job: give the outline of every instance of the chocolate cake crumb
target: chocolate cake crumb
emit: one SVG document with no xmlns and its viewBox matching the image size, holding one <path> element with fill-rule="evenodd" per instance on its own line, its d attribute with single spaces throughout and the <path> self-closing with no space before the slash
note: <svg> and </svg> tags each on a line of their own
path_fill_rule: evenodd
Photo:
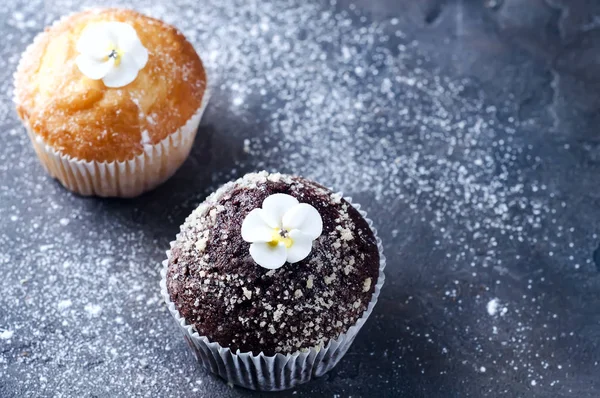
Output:
<svg viewBox="0 0 600 398">
<path fill-rule="evenodd" d="M 343 198 L 320 185 L 300 177 L 262 172 L 247 175 L 237 181 L 226 184 L 212 195 L 188 217 L 171 249 L 167 278 L 167 286 L 171 299 L 188 323 L 193 324 L 198 333 L 234 351 L 273 354 L 288 353 L 325 344 L 343 333 L 358 320 L 370 302 L 378 275 L 379 255 L 375 238 L 365 219 Z M 249 244 L 241 238 L 241 224 L 251 210 L 261 207 L 264 198 L 276 193 L 285 193 L 313 206 L 319 211 L 323 221 L 323 233 L 313 243 L 312 251 L 303 261 L 272 270 L 265 269 L 255 263 L 249 253 Z"/>
</svg>

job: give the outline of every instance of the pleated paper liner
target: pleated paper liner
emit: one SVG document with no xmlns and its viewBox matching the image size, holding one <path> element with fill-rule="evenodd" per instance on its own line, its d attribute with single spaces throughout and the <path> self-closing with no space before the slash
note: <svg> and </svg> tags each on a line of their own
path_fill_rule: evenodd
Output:
<svg viewBox="0 0 600 398">
<path fill-rule="evenodd" d="M 30 138 L 36 152 L 41 162 L 50 175 L 55 178 L 68 189 L 81 195 L 87 196 L 92 195 L 106 197 L 135 197 L 156 187 L 172 176 L 183 163 L 189 154 L 192 147 L 201 118 L 208 102 L 209 94 L 207 89 L 204 94 L 201 106 L 185 125 L 156 144 L 152 145 L 144 145 L 144 151 L 130 160 L 120 162 L 116 161 L 110 162 L 89 161 L 73 158 L 56 150 L 44 142 L 44 140 L 29 128 L 27 121 L 24 121 Z"/>
<path fill-rule="evenodd" d="M 360 205 L 356 204 L 354 206 L 366 220 L 375 235 L 380 257 L 379 274 L 372 298 L 367 308 L 354 325 L 336 339 L 328 341 L 326 345 L 321 345 L 289 354 L 277 354 L 273 356 L 268 356 L 262 353 L 256 355 L 252 353 L 236 352 L 215 342 L 210 341 L 208 337 L 199 335 L 193 325 L 188 324 L 179 312 L 170 298 L 167 288 L 167 278 L 168 260 L 164 260 L 161 275 L 161 293 L 171 314 L 181 329 L 187 342 L 198 360 L 208 369 L 232 384 L 255 390 L 274 391 L 289 389 L 323 375 L 334 367 L 338 363 L 348 350 L 357 334 L 371 314 L 376 303 L 385 279 L 384 270 L 386 263 L 381 240 L 377 236 L 377 232 L 365 211 L 360 210 Z M 344 198 L 351 204 L 351 198 Z M 167 257 L 170 257 L 170 251 L 167 251 Z"/>
</svg>

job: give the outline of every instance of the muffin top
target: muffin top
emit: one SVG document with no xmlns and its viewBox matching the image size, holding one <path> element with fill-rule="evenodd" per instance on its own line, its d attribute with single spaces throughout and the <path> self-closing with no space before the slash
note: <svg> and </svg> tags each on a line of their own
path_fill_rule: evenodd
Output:
<svg viewBox="0 0 600 398">
<path fill-rule="evenodd" d="M 187 219 L 172 246 L 168 261 L 167 290 L 180 315 L 201 335 L 230 349 L 269 355 L 292 353 L 304 349 L 326 344 L 348 330 L 362 315 L 371 300 L 379 272 L 379 253 L 374 235 L 366 221 L 354 207 L 337 194 L 316 183 L 300 177 L 262 172 L 247 175 L 237 181 L 226 184 L 208 198 Z M 298 228 L 310 234 L 316 232 L 308 243 L 308 252 L 299 256 L 292 251 L 300 241 L 288 244 L 278 228 L 273 238 L 276 242 L 258 243 L 275 249 L 277 243 L 288 248 L 287 261 L 261 256 L 251 250 L 248 236 L 258 238 L 258 233 L 246 230 L 250 213 L 265 212 L 269 200 L 291 197 L 301 204 L 295 210 L 316 210 L 313 221 L 300 220 Z M 314 220 L 320 216 L 321 224 Z"/>
<path fill-rule="evenodd" d="M 183 126 L 200 108 L 206 88 L 206 74 L 202 63 L 193 47 L 177 29 L 165 23 L 130 10 L 120 9 L 105 9 L 81 12 L 60 20 L 37 37 L 23 55 L 15 76 L 15 100 L 19 116 L 35 134 L 56 150 L 73 158 L 101 162 L 124 161 L 142 153 L 144 146 L 156 144 Z M 90 63 L 114 60 L 114 71 L 120 73 L 137 61 L 139 69 L 131 82 L 122 79 L 118 82 L 100 78 L 101 71 L 82 67 Z M 109 47 L 101 40 L 103 34 L 114 38 L 125 50 Z"/>
</svg>

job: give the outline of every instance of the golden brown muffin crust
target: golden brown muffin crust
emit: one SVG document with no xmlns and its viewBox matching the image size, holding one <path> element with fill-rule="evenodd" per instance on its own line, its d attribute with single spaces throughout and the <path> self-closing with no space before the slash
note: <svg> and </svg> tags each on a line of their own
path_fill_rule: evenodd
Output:
<svg viewBox="0 0 600 398">
<path fill-rule="evenodd" d="M 193 47 L 177 29 L 158 20 L 143 15 L 131 10 L 120 9 L 89 10 L 70 16 L 51 27 L 38 37 L 24 55 L 15 76 L 15 98 L 19 115 L 37 135 L 41 136 L 47 144 L 60 152 L 73 158 L 104 162 L 128 160 L 143 152 L 143 144 L 156 144 L 184 125 L 200 107 L 206 87 L 206 74 L 202 63 Z M 134 27 L 142 43 L 148 49 L 149 57 L 146 66 L 140 70 L 135 80 L 126 86 L 118 88 L 109 88 L 100 80 L 91 80 L 81 73 L 75 63 L 77 55 L 76 44 L 82 31 L 87 24 L 102 21 L 126 22 Z"/>
</svg>

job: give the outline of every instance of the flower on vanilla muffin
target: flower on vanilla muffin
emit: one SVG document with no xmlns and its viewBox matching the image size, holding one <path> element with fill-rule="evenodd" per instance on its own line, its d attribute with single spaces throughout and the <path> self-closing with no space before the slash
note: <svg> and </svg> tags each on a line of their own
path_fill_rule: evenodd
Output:
<svg viewBox="0 0 600 398">
<path fill-rule="evenodd" d="M 79 53 L 75 61 L 78 68 L 87 77 L 94 80 L 102 79 L 105 85 L 111 88 L 122 87 L 134 81 L 140 71 L 146 64 L 148 60 L 148 51 L 141 42 L 134 28 L 126 23 L 110 21 L 93 23 L 85 27 L 76 44 L 76 49 Z"/>
</svg>

